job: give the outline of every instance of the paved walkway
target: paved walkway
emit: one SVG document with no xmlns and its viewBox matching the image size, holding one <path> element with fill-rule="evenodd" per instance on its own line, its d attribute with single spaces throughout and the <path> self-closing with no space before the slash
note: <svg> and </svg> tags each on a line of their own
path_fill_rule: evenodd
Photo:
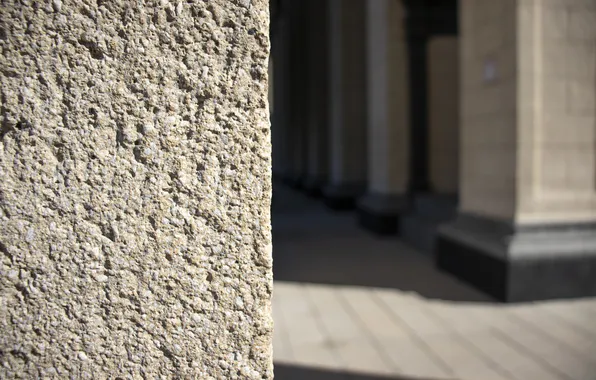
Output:
<svg viewBox="0 0 596 380">
<path fill-rule="evenodd" d="M 276 380 L 340 380 L 390 379 L 397 380 L 435 379 L 480 380 L 500 379 L 539 380 L 596 380 L 596 299 L 547 302 L 517 305 L 499 304 L 450 276 L 435 270 L 430 257 L 412 250 L 396 239 L 378 239 L 356 227 L 353 213 L 331 213 L 317 202 L 276 184 L 273 209 L 275 291 L 273 308 L 275 325 L 274 352 Z"/>
</svg>

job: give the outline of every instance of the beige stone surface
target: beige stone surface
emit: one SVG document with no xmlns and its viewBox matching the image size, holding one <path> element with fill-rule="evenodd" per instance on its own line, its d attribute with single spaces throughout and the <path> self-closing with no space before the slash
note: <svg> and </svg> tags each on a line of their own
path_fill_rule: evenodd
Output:
<svg viewBox="0 0 596 380">
<path fill-rule="evenodd" d="M 367 73 L 367 86 L 366 90 L 367 110 L 367 141 L 368 167 L 367 171 L 368 189 L 371 193 L 397 195 L 405 193 L 408 181 L 409 141 L 409 111 L 407 61 L 407 48 L 404 23 L 405 23 L 406 12 L 402 3 L 390 0 L 366 1 L 367 57 L 366 67 Z"/>
<path fill-rule="evenodd" d="M 328 2 L 330 15 L 329 22 L 329 54 L 328 61 L 330 73 L 329 78 L 329 111 L 330 117 L 329 179 L 332 185 L 365 181 L 367 176 L 366 85 L 366 40 L 365 36 L 366 22 L 365 2 L 361 0 L 331 0 Z"/>
<path fill-rule="evenodd" d="M 270 148 L 267 98 L 268 2 L 263 0 L 159 1 L 4 1 L 0 6 L 1 94 L 0 177 L 0 378 L 147 378 L 272 379 L 270 298 L 272 289 L 270 230 Z"/>
<path fill-rule="evenodd" d="M 518 201 L 517 219 L 522 222 L 541 220 L 554 222 L 596 220 L 596 7 L 591 1 L 579 0 L 552 0 L 545 2 L 521 2 L 518 11 L 519 44 L 518 124 L 518 161 L 519 181 L 517 185 Z"/>
<path fill-rule="evenodd" d="M 596 14 L 596 5 L 591 0 L 510 0 L 504 1 L 466 0 L 460 6 L 462 32 L 461 61 L 462 102 L 461 107 L 461 207 L 464 211 L 515 220 L 519 223 L 580 222 L 596 220 Z M 493 75 L 488 80 L 485 75 L 487 67 L 493 67 Z"/>
<path fill-rule="evenodd" d="M 460 4 L 460 87 L 461 91 L 460 118 L 460 207 L 462 211 L 502 218 L 512 218 L 515 212 L 516 134 L 516 86 L 517 50 L 516 39 L 517 1 L 464 0 Z"/>
</svg>

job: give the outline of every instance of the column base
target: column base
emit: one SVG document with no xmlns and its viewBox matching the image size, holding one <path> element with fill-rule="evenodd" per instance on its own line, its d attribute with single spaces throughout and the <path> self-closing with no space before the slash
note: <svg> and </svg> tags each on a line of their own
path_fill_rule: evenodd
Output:
<svg viewBox="0 0 596 380">
<path fill-rule="evenodd" d="M 554 299 L 592 297 L 596 296 L 596 224 L 568 225 L 518 226 L 481 217 L 469 215 L 459 215 L 457 219 L 441 228 L 435 247 L 436 263 L 439 268 L 449 272 L 503 302 L 523 302 Z"/>
<path fill-rule="evenodd" d="M 285 175 L 282 180 L 284 184 L 292 188 L 297 189 L 301 189 L 302 185 L 302 181 L 300 177 L 298 176 L 297 176 Z"/>
<path fill-rule="evenodd" d="M 334 210 L 349 210 L 354 208 L 356 203 L 356 199 L 364 193 L 365 185 L 363 182 L 349 182 L 351 183 L 333 184 L 329 184 L 323 188 L 322 193 L 325 205 Z"/>
<path fill-rule="evenodd" d="M 407 212 L 402 215 L 400 219 L 400 237 L 407 243 L 413 247 L 423 252 L 430 254 L 434 251 L 434 246 L 439 227 L 443 224 L 453 219 L 457 212 L 457 200 L 456 196 L 447 194 L 438 194 L 428 193 L 414 196 Z"/>
<path fill-rule="evenodd" d="M 391 195 L 376 193 L 368 193 L 359 199 L 357 203 L 358 215 L 358 220 L 360 225 L 367 230 L 380 235 L 396 235 L 399 231 L 399 218 L 401 213 L 407 204 L 407 200 L 405 196 L 401 195 Z"/>
<path fill-rule="evenodd" d="M 308 196 L 313 197 L 320 197 L 322 194 L 322 190 L 324 186 L 325 181 L 321 178 L 315 177 L 308 177 L 304 179 L 302 184 L 302 188 Z"/>
</svg>

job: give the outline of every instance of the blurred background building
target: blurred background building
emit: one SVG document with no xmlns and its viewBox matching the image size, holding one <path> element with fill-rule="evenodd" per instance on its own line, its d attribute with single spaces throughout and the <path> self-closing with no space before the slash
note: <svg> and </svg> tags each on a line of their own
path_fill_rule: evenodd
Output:
<svg viewBox="0 0 596 380">
<path fill-rule="evenodd" d="M 596 296 L 596 3 L 590 0 L 316 0 L 271 0 L 271 96 L 274 186 L 274 233 L 276 204 L 284 203 L 282 186 L 290 186 L 316 198 L 332 209 L 351 211 L 361 228 L 376 234 L 397 236 L 421 252 L 431 253 L 436 266 L 503 302 Z"/>
<path fill-rule="evenodd" d="M 418 380 L 423 379 L 596 379 L 596 133 L 596 1 L 590 0 L 271 0 L 272 23 L 271 96 L 274 185 L 272 210 L 274 273 L 274 354 L 276 379 Z"/>
</svg>

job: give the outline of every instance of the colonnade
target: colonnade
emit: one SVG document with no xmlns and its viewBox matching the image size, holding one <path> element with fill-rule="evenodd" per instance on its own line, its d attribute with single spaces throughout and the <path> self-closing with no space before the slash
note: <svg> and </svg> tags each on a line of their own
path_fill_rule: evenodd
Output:
<svg viewBox="0 0 596 380">
<path fill-rule="evenodd" d="M 333 209 L 355 209 L 362 227 L 379 234 L 398 234 L 420 249 L 433 252 L 438 266 L 506 301 L 596 295 L 596 3 L 586 0 L 463 0 L 457 1 L 360 0 L 278 0 L 280 11 L 273 25 L 273 68 L 275 108 L 273 122 L 275 176 L 322 199 Z"/>
</svg>

